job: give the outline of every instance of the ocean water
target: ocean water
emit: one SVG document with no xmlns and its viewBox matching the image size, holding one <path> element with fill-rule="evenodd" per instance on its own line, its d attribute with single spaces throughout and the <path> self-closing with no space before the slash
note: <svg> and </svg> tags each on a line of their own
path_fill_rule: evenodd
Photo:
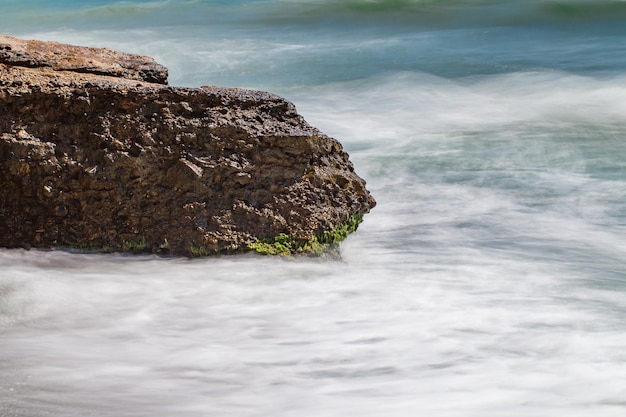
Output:
<svg viewBox="0 0 626 417">
<path fill-rule="evenodd" d="M 624 416 L 626 409 L 626 2 L 614 0 L 245 0 L 80 1 L 4 0 L 0 2 L 0 32 L 17 36 L 113 48 L 152 56 L 170 69 L 170 84 L 185 86 L 220 85 L 268 90 L 290 99 L 309 122 L 342 142 L 378 203 L 355 234 L 341 245 L 341 260 L 279 259 L 246 255 L 195 260 L 0 249 L 0 417 L 81 416 L 124 417 L 170 416 L 399 417 Z"/>
</svg>

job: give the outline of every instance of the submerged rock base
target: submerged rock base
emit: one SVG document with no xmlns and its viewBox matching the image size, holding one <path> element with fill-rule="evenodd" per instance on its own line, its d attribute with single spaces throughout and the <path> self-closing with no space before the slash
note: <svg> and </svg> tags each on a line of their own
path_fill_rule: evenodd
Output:
<svg viewBox="0 0 626 417">
<path fill-rule="evenodd" d="M 0 247 L 50 248 L 71 247 L 98 250 L 144 252 L 193 256 L 254 250 L 267 253 L 315 252 L 357 227 L 359 220 L 376 204 L 339 143 L 306 123 L 289 101 L 265 92 L 215 87 L 183 88 L 167 86 L 167 70 L 150 58 L 112 51 L 0 36 Z"/>
</svg>

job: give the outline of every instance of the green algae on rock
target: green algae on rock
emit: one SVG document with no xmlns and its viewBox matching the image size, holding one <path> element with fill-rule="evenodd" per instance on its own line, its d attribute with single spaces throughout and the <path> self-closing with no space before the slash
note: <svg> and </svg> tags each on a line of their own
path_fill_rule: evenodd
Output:
<svg viewBox="0 0 626 417">
<path fill-rule="evenodd" d="M 262 240 L 256 239 L 251 243 L 248 244 L 248 249 L 262 255 L 274 255 L 287 256 L 295 254 L 322 255 L 325 251 L 336 247 L 339 243 L 347 238 L 349 234 L 356 231 L 364 216 L 358 215 L 343 223 L 334 229 L 322 232 L 305 241 L 296 240 L 286 234 L 282 234 L 276 237 L 272 240 Z"/>
<path fill-rule="evenodd" d="M 0 36 L 0 247 L 52 248 L 74 246 L 120 251 L 171 254 L 193 256 L 251 251 L 269 253 L 318 252 L 354 229 L 375 203 L 339 142 L 307 124 L 291 103 L 271 93 L 218 87 L 182 88 L 167 86 L 167 70 L 149 58 L 104 49 L 88 48 Z"/>
</svg>

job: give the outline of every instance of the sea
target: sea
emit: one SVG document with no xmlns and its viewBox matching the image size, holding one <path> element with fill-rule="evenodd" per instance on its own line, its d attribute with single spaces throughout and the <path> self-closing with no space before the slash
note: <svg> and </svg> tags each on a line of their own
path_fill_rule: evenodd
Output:
<svg viewBox="0 0 626 417">
<path fill-rule="evenodd" d="M 169 68 L 171 85 L 194 87 L 214 85 L 270 91 L 291 100 L 307 121 L 341 142 L 378 203 L 358 229 L 341 245 L 339 258 L 279 258 L 245 255 L 191 259 L 0 248 L 0 417 L 345 417 L 593 417 L 626 416 L 626 1 L 607 0 L 0 0 L 0 34 L 107 48 L 148 55 Z"/>
</svg>

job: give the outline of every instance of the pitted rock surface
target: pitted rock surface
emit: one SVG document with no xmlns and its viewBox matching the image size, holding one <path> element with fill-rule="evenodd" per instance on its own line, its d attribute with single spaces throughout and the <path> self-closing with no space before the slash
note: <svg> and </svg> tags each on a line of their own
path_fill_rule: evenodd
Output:
<svg viewBox="0 0 626 417">
<path fill-rule="evenodd" d="M 182 88 L 166 86 L 167 70 L 149 58 L 102 49 L 88 48 L 0 36 L 0 246 L 48 248 L 63 247 L 108 248 L 115 251 L 136 248 L 149 252 L 191 255 L 195 247 L 208 251 L 242 252 L 255 239 L 270 240 L 282 234 L 299 241 L 306 241 L 369 211 L 376 204 L 339 143 L 305 122 L 291 103 L 271 93 L 218 87 Z"/>
</svg>

